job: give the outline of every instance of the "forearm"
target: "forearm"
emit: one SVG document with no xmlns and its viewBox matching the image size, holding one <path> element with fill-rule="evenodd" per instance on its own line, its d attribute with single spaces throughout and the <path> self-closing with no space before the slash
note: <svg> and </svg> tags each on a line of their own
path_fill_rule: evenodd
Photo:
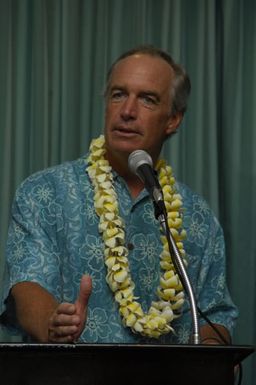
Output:
<svg viewBox="0 0 256 385">
<path fill-rule="evenodd" d="M 22 282 L 17 284 L 12 288 L 11 293 L 14 299 L 16 308 L 16 316 L 19 324 L 29 335 L 39 342 L 48 342 L 48 323 L 50 317 L 58 305 L 58 304 L 54 297 L 37 283 L 29 282 Z"/>
</svg>

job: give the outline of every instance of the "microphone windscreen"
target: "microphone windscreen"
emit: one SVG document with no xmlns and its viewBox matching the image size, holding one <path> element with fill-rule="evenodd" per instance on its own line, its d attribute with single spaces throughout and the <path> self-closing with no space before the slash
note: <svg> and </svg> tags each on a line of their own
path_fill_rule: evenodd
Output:
<svg viewBox="0 0 256 385">
<path fill-rule="evenodd" d="M 129 155 L 128 162 L 129 170 L 135 174 L 137 174 L 137 170 L 141 165 L 146 164 L 152 167 L 153 167 L 153 164 L 151 156 L 145 151 L 143 150 L 135 150 Z"/>
</svg>

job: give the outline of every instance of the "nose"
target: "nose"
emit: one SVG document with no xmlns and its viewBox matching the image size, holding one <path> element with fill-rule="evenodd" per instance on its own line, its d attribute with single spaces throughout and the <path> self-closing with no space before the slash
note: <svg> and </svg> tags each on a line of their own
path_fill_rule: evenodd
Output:
<svg viewBox="0 0 256 385">
<path fill-rule="evenodd" d="M 122 118 L 127 121 L 128 120 L 133 120 L 137 118 L 138 108 L 136 98 L 132 96 L 128 96 L 124 101 L 122 105 L 120 113 Z"/>
</svg>

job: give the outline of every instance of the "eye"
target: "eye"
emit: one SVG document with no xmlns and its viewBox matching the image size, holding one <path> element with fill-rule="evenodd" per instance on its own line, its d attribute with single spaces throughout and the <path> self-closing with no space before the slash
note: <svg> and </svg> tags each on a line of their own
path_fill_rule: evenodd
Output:
<svg viewBox="0 0 256 385">
<path fill-rule="evenodd" d="M 124 98 L 125 96 L 125 92 L 121 90 L 116 90 L 112 91 L 112 92 L 110 96 L 111 100 L 116 101 L 118 101 Z"/>
<path fill-rule="evenodd" d="M 159 104 L 159 102 L 157 98 L 156 97 L 156 96 L 149 94 L 142 94 L 140 97 L 140 99 L 145 106 L 152 108 Z"/>
<path fill-rule="evenodd" d="M 149 104 L 155 105 L 156 103 L 156 101 L 153 97 L 145 95 L 145 96 L 142 97 L 142 99 L 145 103 L 151 105 Z"/>
</svg>

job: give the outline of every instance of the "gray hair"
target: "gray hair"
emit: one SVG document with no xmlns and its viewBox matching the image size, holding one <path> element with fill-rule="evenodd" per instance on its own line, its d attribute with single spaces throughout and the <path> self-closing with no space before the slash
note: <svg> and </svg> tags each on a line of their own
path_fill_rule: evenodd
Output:
<svg viewBox="0 0 256 385">
<path fill-rule="evenodd" d="M 107 74 L 107 78 L 105 96 L 108 90 L 109 86 L 110 79 L 114 68 L 117 63 L 123 59 L 136 54 L 143 54 L 148 55 L 154 57 L 159 57 L 166 61 L 171 67 L 174 73 L 174 79 L 172 83 L 172 88 L 171 92 L 172 96 L 172 106 L 171 115 L 175 115 L 178 113 L 184 114 L 187 108 L 187 103 L 191 88 L 190 80 L 188 75 L 182 66 L 176 63 L 170 55 L 166 52 L 150 45 L 143 45 L 132 49 L 122 54 L 117 58 L 111 66 Z"/>
</svg>

